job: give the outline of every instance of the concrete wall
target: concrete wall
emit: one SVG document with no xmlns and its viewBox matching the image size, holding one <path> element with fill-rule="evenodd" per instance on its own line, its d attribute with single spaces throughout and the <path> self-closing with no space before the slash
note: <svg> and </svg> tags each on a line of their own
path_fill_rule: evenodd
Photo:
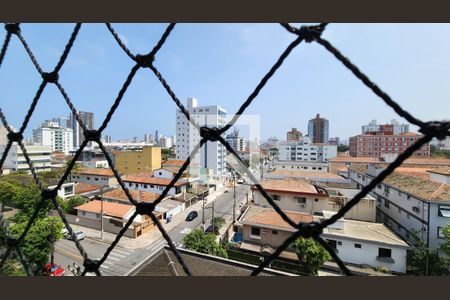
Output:
<svg viewBox="0 0 450 300">
<path fill-rule="evenodd" d="M 308 196 L 268 192 L 270 196 L 275 195 L 280 196 L 280 200 L 274 200 L 281 209 L 307 213 L 314 215 L 321 215 L 323 210 L 336 211 L 340 210 L 343 206 L 332 202 L 331 202 L 329 197 Z M 364 198 L 349 211 L 344 216 L 345 218 L 373 222 L 376 220 L 376 205 L 374 200 Z M 263 207 L 271 208 L 272 206 L 260 192 L 255 190 L 253 191 L 254 201 L 255 204 Z M 299 203 L 295 197 L 302 197 L 306 198 L 306 203 L 304 204 Z M 352 199 L 348 198 L 342 203 L 345 204 Z"/>
<path fill-rule="evenodd" d="M 125 182 L 125 185 L 130 189 L 138 190 L 156 193 L 161 194 L 166 187 L 167 186 L 162 186 L 151 184 L 146 184 L 130 182 Z M 173 187 L 169 189 L 168 195 L 175 195 L 184 192 L 186 192 L 186 185 L 178 187 Z"/>
<path fill-rule="evenodd" d="M 291 236 L 293 232 L 284 231 L 280 230 L 274 230 L 266 228 L 267 229 L 261 228 L 260 232 L 260 236 L 251 236 L 251 228 L 254 227 L 260 228 L 261 227 L 248 225 L 244 224 L 242 228 L 243 238 L 244 242 L 256 244 L 261 245 L 270 245 L 275 249 L 281 245 L 285 240 Z M 288 247 L 287 250 L 293 250 L 292 248 Z"/>
<path fill-rule="evenodd" d="M 129 174 L 147 172 L 151 172 L 157 169 L 161 168 L 161 148 L 152 146 L 153 147 L 145 147 L 145 145 L 141 151 L 118 151 L 114 153 L 116 167 L 118 171 L 125 174 Z"/>
<path fill-rule="evenodd" d="M 86 174 L 73 174 L 70 176 L 70 180 L 74 182 L 80 182 L 88 184 L 105 186 L 110 187 L 117 185 L 118 183 L 117 179 L 113 176 L 114 177 L 96 175 Z"/>
</svg>

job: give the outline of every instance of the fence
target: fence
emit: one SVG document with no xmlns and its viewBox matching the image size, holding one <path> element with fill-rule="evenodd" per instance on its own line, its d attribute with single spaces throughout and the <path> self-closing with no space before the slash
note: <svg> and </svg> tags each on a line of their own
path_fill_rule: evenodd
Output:
<svg viewBox="0 0 450 300">
<path fill-rule="evenodd" d="M 255 98 L 293 50 L 303 42 L 307 43 L 316 42 L 328 51 L 348 69 L 367 87 L 402 117 L 412 124 L 417 125 L 424 136 L 395 159 L 391 164 L 356 195 L 334 216 L 319 222 L 296 224 L 281 210 L 248 169 L 244 170 L 255 186 L 284 220 L 298 230 L 289 238 L 271 255 L 265 258 L 251 274 L 256 276 L 298 237 L 313 238 L 327 250 L 345 274 L 353 275 L 333 250 L 320 236 L 323 229 L 340 218 L 399 166 L 418 149 L 433 138 L 443 139 L 450 135 L 450 122 L 424 122 L 416 118 L 401 107 L 386 93 L 375 84 L 346 57 L 328 41 L 320 36 L 329 24 L 323 24 L 296 28 L 288 24 L 280 24 L 295 37 L 267 73 L 263 77 L 254 90 L 244 102 L 231 120 L 223 127 L 200 127 L 191 117 L 160 72 L 153 63 L 154 59 L 175 27 L 175 24 L 170 24 L 152 50 L 146 54 L 133 54 L 122 41 L 119 35 L 110 24 L 105 24 L 115 40 L 129 58 L 135 62 L 112 105 L 104 121 L 97 130 L 88 129 L 82 121 L 70 98 L 59 81 L 59 72 L 66 60 L 81 28 L 81 24 L 76 24 L 58 62 L 53 70 L 47 72 L 42 69 L 22 34 L 19 23 L 10 23 L 5 25 L 6 35 L 0 54 L 0 68 L 12 37 L 18 38 L 41 77 L 42 81 L 34 97 L 20 129 L 16 132 L 12 131 L 2 111 L 0 109 L 0 119 L 7 131 L 8 142 L 0 161 L 0 168 L 2 167 L 8 152 L 14 142 L 18 143 L 23 152 L 36 183 L 42 191 L 42 198 L 19 238 L 7 237 L 7 249 L 0 262 L 0 269 L 13 250 L 15 251 L 27 272 L 32 275 L 22 254 L 21 246 L 39 211 L 48 200 L 52 202 L 70 234 L 74 234 L 56 199 L 57 191 L 67 178 L 80 154 L 89 142 L 96 142 L 104 154 L 119 183 L 131 203 L 136 206 L 136 211 L 119 234 L 100 260 L 91 260 L 77 239 L 75 238 L 76 247 L 84 259 L 84 269 L 82 276 L 91 271 L 101 276 L 99 268 L 103 263 L 138 214 L 147 215 L 154 221 L 187 274 L 192 275 L 164 228 L 153 213 L 155 207 L 165 196 L 189 165 L 191 159 L 207 141 L 221 143 L 241 162 L 240 157 L 221 135 L 231 128 Z M 157 78 L 175 104 L 191 123 L 200 133 L 201 139 L 179 171 L 157 200 L 152 203 L 139 203 L 133 199 L 118 173 L 112 160 L 100 139 L 101 134 L 108 124 L 137 72 L 141 68 L 150 70 Z M 23 133 L 45 88 L 50 84 L 55 85 L 83 130 L 85 139 L 75 154 L 67 169 L 54 189 L 44 189 L 23 143 Z"/>
</svg>

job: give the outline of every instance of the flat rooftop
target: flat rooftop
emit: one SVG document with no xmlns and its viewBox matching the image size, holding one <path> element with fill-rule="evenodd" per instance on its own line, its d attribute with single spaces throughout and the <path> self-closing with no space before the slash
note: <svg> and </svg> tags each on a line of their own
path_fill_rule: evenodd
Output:
<svg viewBox="0 0 450 300">
<path fill-rule="evenodd" d="M 323 196 L 328 196 L 318 191 L 316 187 L 308 181 L 304 179 L 298 179 L 286 178 L 284 179 L 267 179 L 260 182 L 261 186 L 268 192 L 276 192 L 295 193 L 308 195 Z M 252 189 L 256 189 L 254 186 Z"/>
</svg>

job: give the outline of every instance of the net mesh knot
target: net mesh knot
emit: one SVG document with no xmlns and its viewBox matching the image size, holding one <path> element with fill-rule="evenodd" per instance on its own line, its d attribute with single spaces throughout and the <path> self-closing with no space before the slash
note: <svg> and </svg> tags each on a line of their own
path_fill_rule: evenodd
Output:
<svg viewBox="0 0 450 300">
<path fill-rule="evenodd" d="M 83 266 L 85 267 L 85 271 L 88 272 L 95 272 L 97 271 L 99 266 L 98 267 L 98 262 L 90 259 L 88 258 L 87 257 L 84 261 Z"/>
<path fill-rule="evenodd" d="M 58 73 L 54 71 L 52 72 L 46 72 L 42 74 L 42 78 L 47 82 L 52 83 L 56 83 L 58 81 L 59 77 Z"/>
<path fill-rule="evenodd" d="M 12 34 L 19 34 L 20 32 L 20 28 L 19 24 L 15 23 L 10 23 L 5 25 L 5 29 L 8 30 L 6 31 Z"/>
<path fill-rule="evenodd" d="M 86 139 L 90 141 L 99 141 L 100 139 L 100 135 L 101 133 L 96 130 L 85 130 L 84 133 L 85 140 Z"/>
<path fill-rule="evenodd" d="M 444 139 L 448 136 L 450 136 L 450 122 L 428 122 L 418 131 L 428 136 L 433 136 L 440 140 Z"/>
<path fill-rule="evenodd" d="M 138 54 L 137 56 L 136 54 L 135 60 L 139 65 L 139 66 L 143 68 L 147 68 L 151 66 L 154 60 L 154 55 L 148 54 L 144 55 Z"/>
<path fill-rule="evenodd" d="M 318 235 L 322 234 L 322 230 L 315 221 L 311 223 L 302 223 L 298 224 L 297 228 L 301 231 L 301 236 L 305 238 L 305 239 L 320 236 Z"/>
<path fill-rule="evenodd" d="M 9 132 L 7 135 L 8 139 L 14 142 L 18 142 L 22 141 L 23 137 L 23 135 L 19 132 Z"/>
<path fill-rule="evenodd" d="M 305 42 L 309 43 L 319 38 L 321 35 L 324 29 L 324 27 L 320 26 L 301 26 L 301 27 L 298 31 L 298 35 L 302 37 L 305 41 Z"/>
<path fill-rule="evenodd" d="M 217 141 L 220 135 L 220 130 L 216 127 L 208 127 L 204 126 L 200 128 L 200 136 L 205 139 L 212 142 Z"/>
</svg>

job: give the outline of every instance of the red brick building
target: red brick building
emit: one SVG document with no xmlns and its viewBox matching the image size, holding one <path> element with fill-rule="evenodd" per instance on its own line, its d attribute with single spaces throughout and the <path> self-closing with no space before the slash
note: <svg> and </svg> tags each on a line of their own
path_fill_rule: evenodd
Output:
<svg viewBox="0 0 450 300">
<path fill-rule="evenodd" d="M 400 154 L 422 137 L 424 135 L 409 132 L 396 135 L 393 134 L 393 129 L 392 125 L 380 125 L 380 130 L 376 132 L 354 136 L 349 138 L 349 155 L 356 157 L 381 157 L 384 153 L 393 154 Z M 414 153 L 415 156 L 428 157 L 430 156 L 430 145 L 427 143 Z"/>
</svg>

